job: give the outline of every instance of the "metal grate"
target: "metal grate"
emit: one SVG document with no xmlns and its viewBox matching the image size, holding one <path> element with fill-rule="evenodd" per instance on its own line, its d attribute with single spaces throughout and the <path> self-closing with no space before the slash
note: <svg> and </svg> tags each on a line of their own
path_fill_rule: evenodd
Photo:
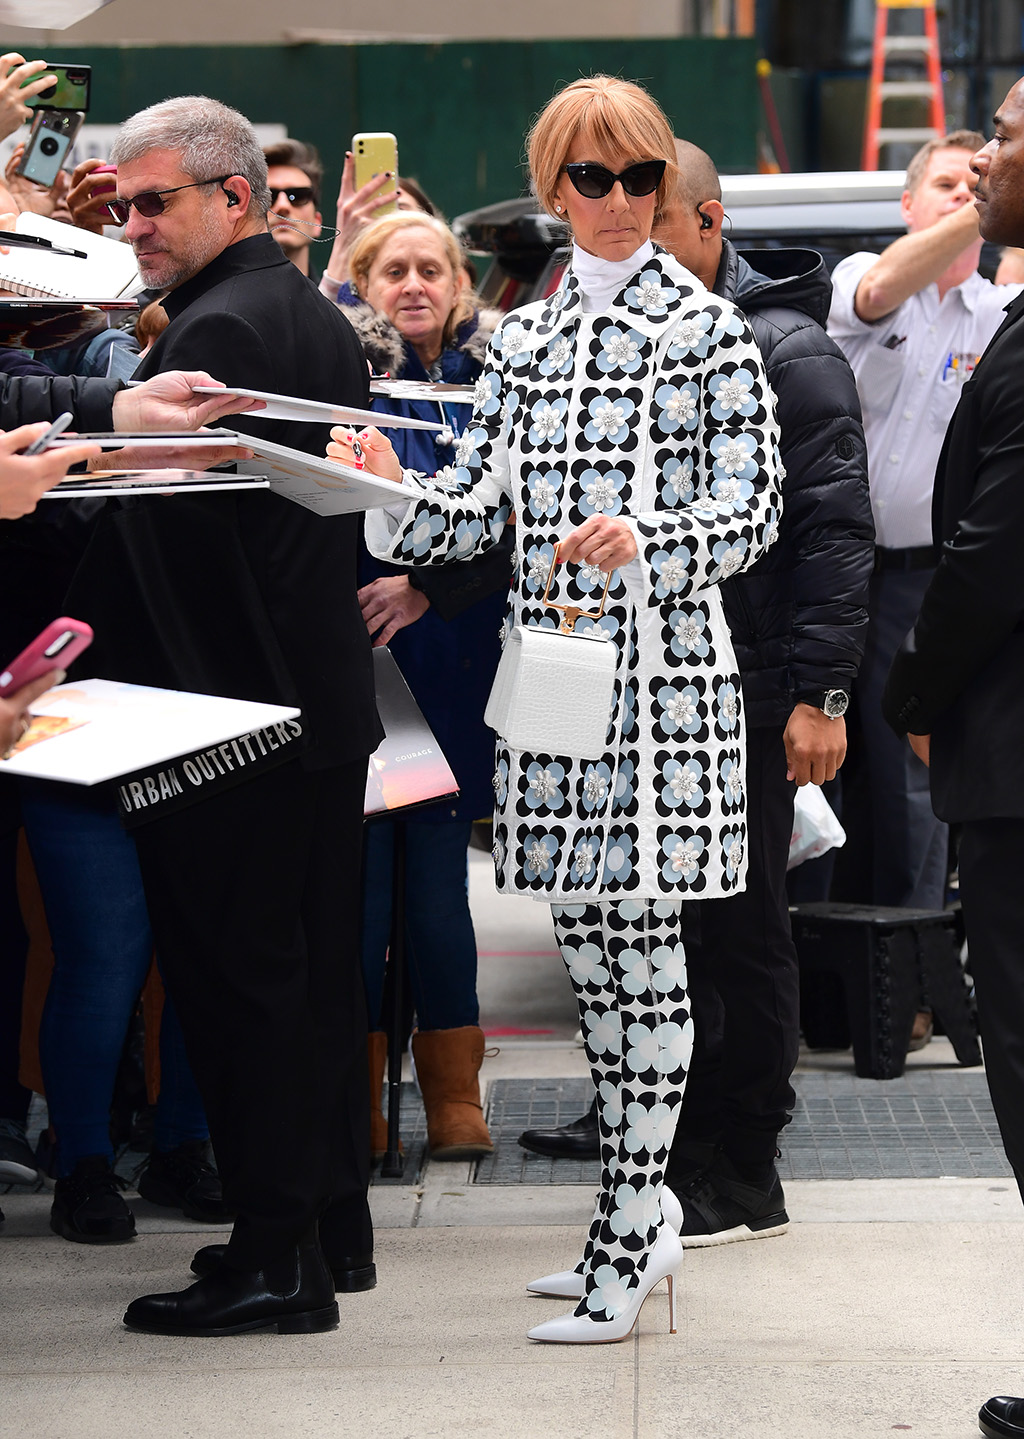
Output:
<svg viewBox="0 0 1024 1439">
<path fill-rule="evenodd" d="M 984 1075 L 954 1070 L 911 1074 L 885 1083 L 843 1074 L 800 1074 L 793 1079 L 798 1098 L 792 1122 L 782 1134 L 779 1172 L 783 1179 L 833 1179 L 934 1177 L 945 1176 L 1003 1178 L 1012 1174 L 1002 1149 Z M 594 1093 L 587 1079 L 497 1080 L 490 1087 L 488 1119 L 496 1153 L 476 1165 L 477 1184 L 598 1184 L 599 1163 L 548 1159 L 521 1149 L 516 1140 L 524 1128 L 565 1124 L 583 1115 Z"/>
</svg>

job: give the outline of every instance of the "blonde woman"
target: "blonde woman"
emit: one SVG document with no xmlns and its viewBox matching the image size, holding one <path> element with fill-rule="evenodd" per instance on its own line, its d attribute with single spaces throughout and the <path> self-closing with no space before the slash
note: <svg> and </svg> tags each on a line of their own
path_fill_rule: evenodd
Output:
<svg viewBox="0 0 1024 1439">
<path fill-rule="evenodd" d="M 672 1282 L 683 1251 L 661 1208 L 663 1177 L 692 1045 L 680 927 L 681 901 L 733 894 L 744 881 L 744 747 L 739 678 L 718 591 L 718 582 L 754 561 L 774 537 L 779 512 L 777 428 L 759 354 L 743 317 L 650 240 L 651 230 L 676 181 L 673 131 L 656 103 L 636 84 L 599 75 L 567 86 L 542 111 L 529 138 L 529 165 L 539 203 L 572 229 L 570 272 L 555 296 L 507 315 L 495 338 L 454 468 L 433 482 L 405 472 L 419 496 L 367 520 L 368 544 L 383 556 L 414 563 L 440 563 L 493 545 L 514 509 L 520 562 L 511 597 L 515 623 L 552 626 L 557 619 L 540 599 L 558 548 L 557 600 L 593 608 L 609 571 L 615 571 L 601 628 L 618 650 L 615 694 L 604 754 L 593 761 L 517 750 L 498 739 L 494 857 L 498 889 L 551 902 L 558 945 L 574 985 L 598 1098 L 603 1173 L 597 1207 L 578 1266 L 528 1286 L 534 1291 L 579 1299 L 573 1312 L 530 1329 L 533 1340 L 588 1343 L 625 1339 L 646 1297 L 663 1277 Z M 367 443 L 369 468 L 396 481 L 403 474 L 386 439 L 372 432 Z M 338 429 L 328 453 L 349 459 L 352 437 Z"/>
</svg>

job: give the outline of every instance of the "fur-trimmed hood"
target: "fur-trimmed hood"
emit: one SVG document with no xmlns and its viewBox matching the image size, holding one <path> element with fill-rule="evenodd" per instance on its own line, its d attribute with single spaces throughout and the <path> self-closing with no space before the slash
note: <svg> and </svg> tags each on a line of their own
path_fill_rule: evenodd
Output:
<svg viewBox="0 0 1024 1439">
<path fill-rule="evenodd" d="M 402 335 L 386 316 L 361 299 L 350 286 L 342 286 L 337 302 L 354 329 L 368 361 L 378 373 L 388 373 L 394 378 L 401 377 L 409 362 L 410 352 Z M 482 366 L 489 342 L 502 317 L 496 309 L 480 309 L 459 327 L 454 345 L 447 348 L 464 355 L 478 366 Z"/>
</svg>

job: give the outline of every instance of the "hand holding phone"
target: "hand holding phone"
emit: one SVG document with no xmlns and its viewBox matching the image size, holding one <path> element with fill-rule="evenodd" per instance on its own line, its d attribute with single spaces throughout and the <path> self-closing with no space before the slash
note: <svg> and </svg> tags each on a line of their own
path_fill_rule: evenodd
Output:
<svg viewBox="0 0 1024 1439">
<path fill-rule="evenodd" d="M 67 617 L 61 617 L 51 622 L 0 674 L 0 696 L 7 696 L 58 670 L 65 670 L 93 641 L 93 631 L 87 623 Z"/>
<path fill-rule="evenodd" d="M 106 208 L 107 201 L 116 195 L 116 183 L 117 167 L 103 163 L 94 157 L 79 162 L 72 172 L 67 200 L 74 226 L 101 235 L 105 225 L 114 225 L 113 220 Z"/>
<path fill-rule="evenodd" d="M 42 60 L 25 61 L 24 57 L 15 51 L 0 55 L 0 138 L 4 138 L 16 131 L 23 122 L 31 116 L 31 111 L 27 103 L 35 94 L 50 87 L 55 78 Z"/>
</svg>

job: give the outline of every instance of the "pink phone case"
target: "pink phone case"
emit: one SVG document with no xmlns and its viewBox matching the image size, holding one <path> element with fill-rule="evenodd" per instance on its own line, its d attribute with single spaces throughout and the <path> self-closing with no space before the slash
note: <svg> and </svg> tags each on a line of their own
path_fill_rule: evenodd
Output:
<svg viewBox="0 0 1024 1439">
<path fill-rule="evenodd" d="M 13 693 L 38 678 L 57 669 L 64 669 L 90 645 L 93 639 L 93 631 L 87 623 L 67 617 L 60 617 L 49 624 L 0 674 L 0 694 Z"/>
<path fill-rule="evenodd" d="M 104 164 L 94 168 L 89 174 L 93 176 L 107 174 L 116 177 L 117 171 L 117 166 L 108 164 Z M 116 191 L 116 179 L 112 184 L 101 186 L 95 186 L 93 190 L 93 194 L 99 194 Z"/>
</svg>

